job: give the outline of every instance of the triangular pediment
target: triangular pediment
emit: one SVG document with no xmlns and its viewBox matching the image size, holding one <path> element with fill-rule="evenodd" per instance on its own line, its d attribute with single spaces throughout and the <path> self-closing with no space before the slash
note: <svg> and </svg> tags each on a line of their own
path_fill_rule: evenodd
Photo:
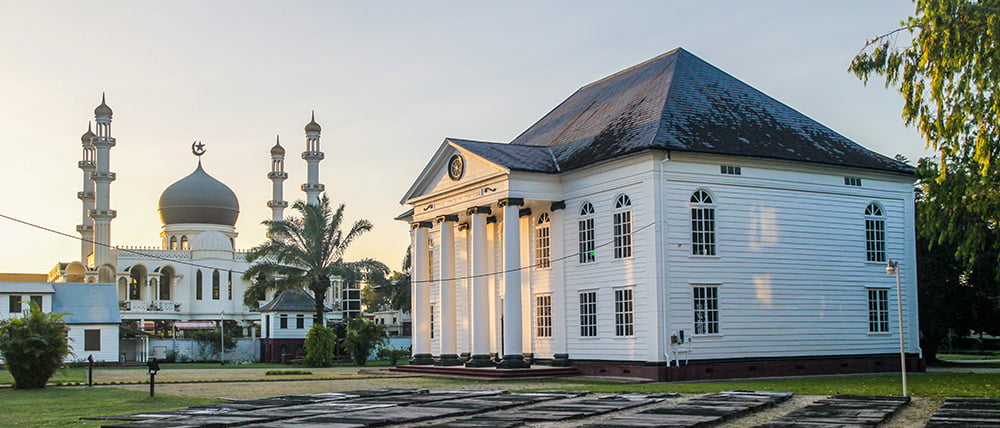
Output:
<svg viewBox="0 0 1000 428">
<path fill-rule="evenodd" d="M 445 139 L 403 198 L 399 203 L 404 204 L 413 199 L 429 195 L 443 193 L 478 183 L 505 174 L 509 174 L 510 169 L 493 162 L 466 148 L 460 144 L 465 140 Z M 459 165 L 455 165 L 456 157 Z"/>
</svg>

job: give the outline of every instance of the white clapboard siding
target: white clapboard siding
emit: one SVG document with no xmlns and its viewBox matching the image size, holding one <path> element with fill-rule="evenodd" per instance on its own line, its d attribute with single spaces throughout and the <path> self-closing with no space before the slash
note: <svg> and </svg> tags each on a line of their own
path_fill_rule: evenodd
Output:
<svg viewBox="0 0 1000 428">
<path fill-rule="evenodd" d="M 76 362 L 87 361 L 88 356 L 93 355 L 94 362 L 115 362 L 119 361 L 119 326 L 116 324 L 68 324 L 68 330 L 69 344 L 71 348 L 71 354 L 67 356 L 66 362 Z M 100 349 L 87 351 L 85 348 L 85 330 L 100 330 Z"/>
</svg>

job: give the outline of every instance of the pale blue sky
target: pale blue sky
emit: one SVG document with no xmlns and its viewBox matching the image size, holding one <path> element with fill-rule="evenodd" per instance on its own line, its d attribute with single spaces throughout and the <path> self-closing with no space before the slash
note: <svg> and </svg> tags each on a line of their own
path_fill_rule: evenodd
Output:
<svg viewBox="0 0 1000 428">
<path fill-rule="evenodd" d="M 196 162 L 188 147 L 194 139 L 206 142 L 205 169 L 235 190 L 241 202 L 237 246 L 245 249 L 264 240 L 260 221 L 269 217 L 268 151 L 278 133 L 288 151 L 286 200 L 305 197 L 297 188 L 305 179 L 303 127 L 312 109 L 323 127 L 321 177 L 332 200 L 347 203 L 349 217 L 371 219 L 376 230 L 355 244 L 351 257 L 376 257 L 397 268 L 408 243 L 407 226 L 391 219 L 404 210 L 397 202 L 446 136 L 507 143 L 581 86 L 679 46 L 865 146 L 886 155 L 901 153 L 913 159 L 923 155 L 923 140 L 901 123 L 899 95 L 875 82 L 866 87 L 845 69 L 868 37 L 891 30 L 914 9 L 910 1 L 682 1 L 452 2 L 420 1 L 348 2 L 170 1 L 27 2 L 0 0 L 0 122 L 4 131 L 4 194 L 0 212 L 72 234 L 80 220 L 81 171 L 75 166 L 81 155 L 79 140 L 104 90 L 114 111 L 113 133 L 119 144 L 111 151 L 111 168 L 119 177 L 112 185 L 113 241 L 119 245 L 158 246 L 160 226 L 156 206 L 161 190 L 192 171 Z M 78 242 L 0 219 L 0 234 L 5 240 L 0 272 L 46 272 L 57 262 L 78 259 Z"/>
</svg>

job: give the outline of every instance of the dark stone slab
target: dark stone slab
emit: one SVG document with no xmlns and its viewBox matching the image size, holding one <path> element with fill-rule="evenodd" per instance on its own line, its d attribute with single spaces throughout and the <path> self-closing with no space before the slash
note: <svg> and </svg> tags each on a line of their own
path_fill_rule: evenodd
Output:
<svg viewBox="0 0 1000 428">
<path fill-rule="evenodd" d="M 258 423 L 264 423 L 273 421 L 273 419 L 262 417 L 211 416 L 179 416 L 171 418 L 162 418 L 143 421 L 139 421 L 122 424 L 103 425 L 102 427 L 117 428 L 132 428 L 159 427 L 178 428 L 182 427 L 201 428 L 215 428 L 238 427 Z"/>
<path fill-rule="evenodd" d="M 589 428 L 652 426 L 689 427 L 699 427 L 708 424 L 716 424 L 747 413 L 767 408 L 790 398 L 793 394 L 784 392 L 728 391 L 695 398 L 689 400 L 628 415 L 614 417 L 599 423 L 582 425 Z"/>
<path fill-rule="evenodd" d="M 850 395 L 838 395 L 819 400 L 809 405 L 782 416 L 770 422 L 758 426 L 758 428 L 820 427 L 874 427 L 885 421 L 910 401 L 908 397 L 894 397 Z"/>
<path fill-rule="evenodd" d="M 931 428 L 970 427 L 995 428 L 1000 427 L 1000 399 L 974 398 L 947 399 L 942 405 L 931 417 L 926 427 Z"/>
</svg>

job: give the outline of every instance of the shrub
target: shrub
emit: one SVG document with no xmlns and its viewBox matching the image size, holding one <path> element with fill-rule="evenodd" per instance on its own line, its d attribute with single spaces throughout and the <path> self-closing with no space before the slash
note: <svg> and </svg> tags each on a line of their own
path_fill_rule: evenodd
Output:
<svg viewBox="0 0 1000 428">
<path fill-rule="evenodd" d="M 378 350 L 377 355 L 379 359 L 389 360 L 390 365 L 395 365 L 399 359 L 404 358 L 410 356 L 410 348 L 393 348 L 383 347 Z"/>
<path fill-rule="evenodd" d="M 335 342 L 336 338 L 332 329 L 319 324 L 313 324 L 306 336 L 305 345 L 306 350 L 305 365 L 311 367 L 327 367 L 333 364 L 335 357 Z"/>
<path fill-rule="evenodd" d="M 360 318 L 355 318 L 350 321 L 348 325 L 344 345 L 345 349 L 356 365 L 365 365 L 370 354 L 378 346 L 384 344 L 387 339 L 385 325 L 375 324 Z"/>
<path fill-rule="evenodd" d="M 192 339 L 197 340 L 203 358 L 207 360 L 209 358 L 204 354 L 215 355 L 219 354 L 220 342 L 224 340 L 225 351 L 229 351 L 235 348 L 237 344 L 237 339 L 230 328 L 226 328 L 225 336 L 223 338 L 221 329 L 216 328 L 212 330 L 197 330 L 190 335 Z"/>
<path fill-rule="evenodd" d="M 0 352 L 14 380 L 14 387 L 20 389 L 33 389 L 44 388 L 48 380 L 63 363 L 70 351 L 67 334 L 68 330 L 64 320 L 64 313 L 43 313 L 35 302 L 30 302 L 30 310 L 24 314 L 23 318 L 14 318 L 0 322 Z"/>
</svg>

